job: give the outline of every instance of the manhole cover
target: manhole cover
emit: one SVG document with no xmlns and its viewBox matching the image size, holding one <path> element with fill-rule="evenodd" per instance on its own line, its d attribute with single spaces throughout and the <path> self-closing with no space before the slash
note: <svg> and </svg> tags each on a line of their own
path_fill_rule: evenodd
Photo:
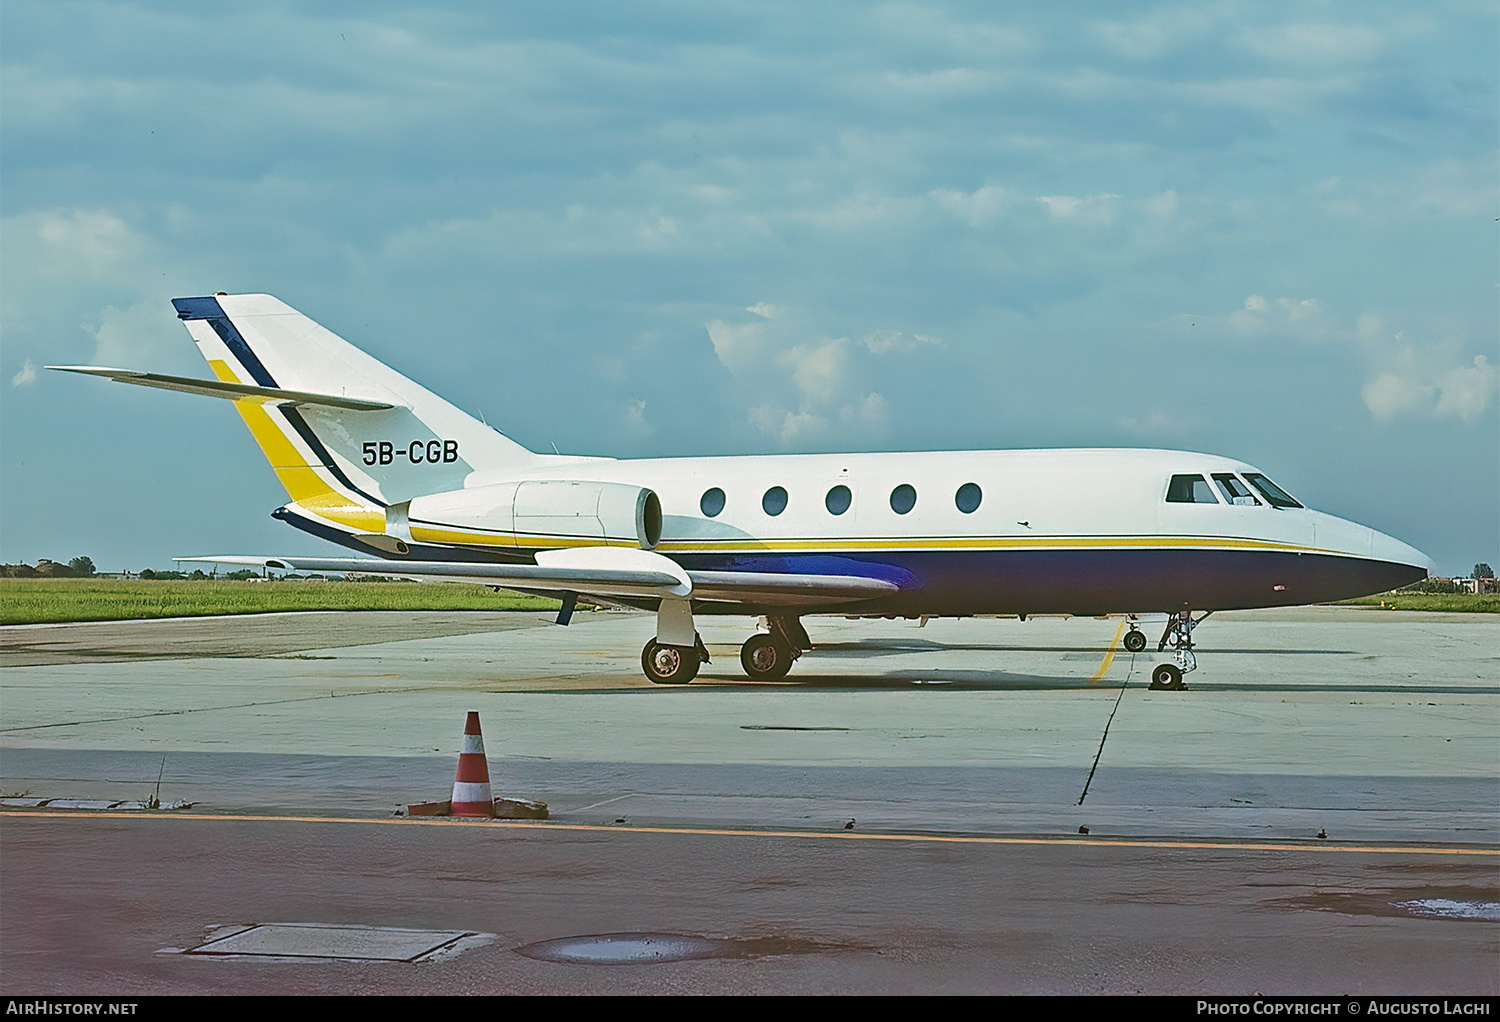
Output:
<svg viewBox="0 0 1500 1022">
<path fill-rule="evenodd" d="M 419 962 L 484 944 L 494 939 L 494 935 L 470 931 L 430 930 L 313 923 L 265 923 L 259 924 L 236 924 L 215 928 L 201 945 L 185 949 L 163 949 L 168 953 L 217 958 L 297 961 L 324 960 L 379 962 Z"/>
</svg>

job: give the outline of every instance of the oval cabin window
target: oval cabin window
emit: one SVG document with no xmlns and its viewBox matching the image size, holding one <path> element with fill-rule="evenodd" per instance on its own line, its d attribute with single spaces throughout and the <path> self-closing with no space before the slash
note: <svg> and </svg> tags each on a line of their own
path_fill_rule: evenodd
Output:
<svg viewBox="0 0 1500 1022">
<path fill-rule="evenodd" d="M 768 516 L 777 516 L 785 510 L 788 502 L 788 493 L 783 487 L 775 486 L 766 491 L 762 500 L 762 508 Z"/>
<path fill-rule="evenodd" d="M 710 518 L 715 517 L 723 511 L 726 501 L 725 493 L 722 489 L 715 487 L 704 492 L 700 500 L 700 509 L 703 515 Z"/>
<path fill-rule="evenodd" d="M 982 499 L 982 492 L 980 487 L 973 482 L 965 484 L 958 489 L 955 496 L 955 503 L 958 510 L 965 514 L 973 513 L 980 506 Z"/>
<path fill-rule="evenodd" d="M 914 508 L 917 497 L 914 487 L 909 484 L 901 484 L 892 491 L 890 498 L 890 506 L 898 514 L 904 515 L 908 513 Z"/>
<path fill-rule="evenodd" d="M 852 493 L 848 487 L 840 484 L 833 487 L 829 490 L 825 498 L 825 505 L 830 514 L 837 516 L 846 512 L 852 504 Z"/>
</svg>

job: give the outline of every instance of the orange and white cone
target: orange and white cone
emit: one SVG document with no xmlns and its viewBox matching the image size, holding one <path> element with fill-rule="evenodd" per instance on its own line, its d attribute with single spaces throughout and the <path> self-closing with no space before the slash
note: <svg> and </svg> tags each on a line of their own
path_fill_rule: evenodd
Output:
<svg viewBox="0 0 1500 1022">
<path fill-rule="evenodd" d="M 468 711 L 449 812 L 454 816 L 494 817 L 494 805 L 481 732 L 478 711 Z"/>
</svg>

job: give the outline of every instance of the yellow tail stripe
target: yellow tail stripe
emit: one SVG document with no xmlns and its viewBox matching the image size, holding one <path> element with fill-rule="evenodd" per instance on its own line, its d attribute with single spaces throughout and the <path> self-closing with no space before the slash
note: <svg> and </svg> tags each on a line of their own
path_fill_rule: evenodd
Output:
<svg viewBox="0 0 1500 1022">
<path fill-rule="evenodd" d="M 257 400 L 238 400 L 234 405 L 292 501 L 325 519 L 364 532 L 385 533 L 385 512 L 336 490 L 314 465 L 295 446 L 282 428 L 276 423 L 265 405 Z M 241 382 L 223 360 L 209 360 L 214 375 L 224 382 Z"/>
</svg>

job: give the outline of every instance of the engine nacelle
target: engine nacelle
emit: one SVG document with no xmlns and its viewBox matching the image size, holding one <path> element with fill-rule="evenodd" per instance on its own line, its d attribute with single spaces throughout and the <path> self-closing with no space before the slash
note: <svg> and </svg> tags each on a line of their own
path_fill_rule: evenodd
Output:
<svg viewBox="0 0 1500 1022">
<path fill-rule="evenodd" d="M 648 550 L 654 548 L 661 538 L 662 515 L 659 497 L 649 489 L 622 483 L 562 480 L 525 480 L 493 484 L 423 496 L 387 508 L 387 535 L 406 541 L 445 543 L 483 543 L 537 550 L 574 545 L 568 540 L 628 541 Z"/>
</svg>

